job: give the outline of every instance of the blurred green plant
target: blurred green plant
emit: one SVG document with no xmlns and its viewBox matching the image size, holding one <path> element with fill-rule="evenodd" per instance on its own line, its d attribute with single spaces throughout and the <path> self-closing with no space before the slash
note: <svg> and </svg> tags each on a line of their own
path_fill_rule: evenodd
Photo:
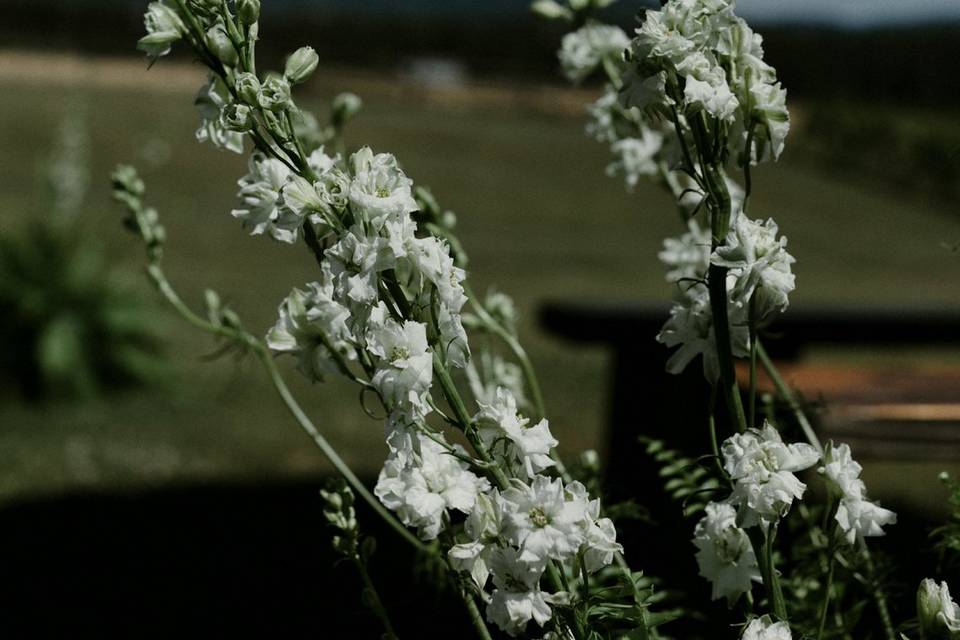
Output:
<svg viewBox="0 0 960 640">
<path fill-rule="evenodd" d="M 160 373 L 160 343 L 153 328 L 150 311 L 124 279 L 124 275 L 108 266 L 96 241 L 81 228 L 77 214 L 83 204 L 89 183 L 88 166 L 89 146 L 85 124 L 77 109 L 62 122 L 56 146 L 44 168 L 48 205 L 44 213 L 29 220 L 19 232 L 0 235 L 0 376 L 30 400 L 85 399 L 110 390 L 156 381 Z"/>
</svg>

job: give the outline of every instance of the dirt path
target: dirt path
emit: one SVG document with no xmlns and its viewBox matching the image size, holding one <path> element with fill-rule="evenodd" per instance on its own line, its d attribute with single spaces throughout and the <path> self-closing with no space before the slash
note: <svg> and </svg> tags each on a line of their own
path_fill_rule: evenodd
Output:
<svg viewBox="0 0 960 640">
<path fill-rule="evenodd" d="M 392 98 L 418 101 L 433 106 L 456 109 L 518 109 L 558 115 L 581 115 L 585 105 L 596 97 L 598 89 L 574 89 L 555 86 L 486 82 L 472 82 L 456 85 L 432 86 L 415 82 L 401 76 L 341 67 L 327 67 L 308 87 L 311 92 L 324 93 L 347 90 L 369 98 Z M 194 92 L 203 82 L 204 72 L 199 66 L 180 61 L 162 60 L 148 71 L 146 62 L 143 58 L 83 56 L 71 53 L 0 50 L 0 83 L 101 88 L 156 92 Z"/>
</svg>

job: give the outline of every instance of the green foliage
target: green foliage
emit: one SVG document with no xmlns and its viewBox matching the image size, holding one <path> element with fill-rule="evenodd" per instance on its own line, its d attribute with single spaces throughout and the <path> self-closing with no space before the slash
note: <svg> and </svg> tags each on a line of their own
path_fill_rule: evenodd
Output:
<svg viewBox="0 0 960 640">
<path fill-rule="evenodd" d="M 722 487 L 715 464 L 710 458 L 692 459 L 678 451 L 668 448 L 663 441 L 641 437 L 640 442 L 645 445 L 645 451 L 660 468 L 658 474 L 663 481 L 665 490 L 669 496 L 681 503 L 684 516 L 693 518 L 703 511 L 706 505 Z"/>
<path fill-rule="evenodd" d="M 15 384 L 27 399 L 91 397 L 105 390 L 140 384 L 157 379 L 160 371 L 158 358 L 159 344 L 154 330 L 152 313 L 132 291 L 121 274 L 108 268 L 102 259 L 100 247 L 85 236 L 75 217 L 84 199 L 87 184 L 85 131 L 75 118 L 62 124 L 59 145 L 47 163 L 46 176 L 51 200 L 43 214 L 29 219 L 20 233 L 0 236 L 0 339 L 5 346 L 0 353 L 0 376 Z"/>
<path fill-rule="evenodd" d="M 960 566 L 960 484 L 947 473 L 943 471 L 939 477 L 941 481 L 945 486 L 948 492 L 948 500 L 951 510 L 951 514 L 946 524 L 934 529 L 930 534 L 938 560 L 938 568 L 941 573 L 956 571 Z"/>
</svg>

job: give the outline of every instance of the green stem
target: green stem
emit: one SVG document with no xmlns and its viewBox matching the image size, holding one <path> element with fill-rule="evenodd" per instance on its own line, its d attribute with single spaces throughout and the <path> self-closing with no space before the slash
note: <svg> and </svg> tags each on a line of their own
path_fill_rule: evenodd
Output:
<svg viewBox="0 0 960 640">
<path fill-rule="evenodd" d="M 768 589 L 774 613 L 778 619 L 784 622 L 788 622 L 786 607 L 781 585 L 775 566 L 774 559 L 774 542 L 776 537 L 777 525 L 773 523 L 764 533 L 764 553 L 767 576 L 769 580 Z"/>
<path fill-rule="evenodd" d="M 781 396 L 788 404 L 809 443 L 820 453 L 823 454 L 823 448 L 798 400 L 792 390 L 785 382 L 758 338 L 757 343 L 757 354 L 765 370 Z"/>
<path fill-rule="evenodd" d="M 875 566 L 871 555 L 868 548 L 864 545 L 862 553 L 869 573 L 870 585 L 870 591 L 880 618 L 886 640 L 897 640 L 897 637 L 887 604 L 885 595 L 877 579 Z"/>
<path fill-rule="evenodd" d="M 426 546 L 389 513 L 367 489 L 318 430 L 299 405 L 287 386 L 275 364 L 271 355 L 259 340 L 242 331 L 216 325 L 198 316 L 185 304 L 167 280 L 160 266 L 154 263 L 149 265 L 147 270 L 158 290 L 172 307 L 188 322 L 196 328 L 234 341 L 245 346 L 253 351 L 266 369 L 275 389 L 294 418 L 313 440 L 324 455 L 334 467 L 379 516 L 385 520 L 400 536 L 420 551 L 431 552 L 430 548 Z"/>
<path fill-rule="evenodd" d="M 757 346 L 756 311 L 756 292 L 751 297 L 749 305 L 749 328 L 750 350 L 750 364 L 749 383 L 748 424 L 750 428 L 757 428 L 756 417 L 757 375 Z"/>
<path fill-rule="evenodd" d="M 471 622 L 478 636 L 483 640 L 492 640 L 491 635 L 472 595 L 461 588 L 459 592 L 466 608 Z"/>
<path fill-rule="evenodd" d="M 399 640 L 393 628 L 386 609 L 368 572 L 365 564 L 358 555 L 354 555 L 352 559 L 357 570 L 360 575 L 370 599 L 369 606 L 380 621 L 386 632 L 382 640 Z"/>
<path fill-rule="evenodd" d="M 829 608 L 830 600 L 832 596 L 834 575 L 836 562 L 836 552 L 838 536 L 838 528 L 835 524 L 831 529 L 830 532 L 826 555 L 828 567 L 827 572 L 827 577 L 823 599 L 820 611 L 818 632 L 815 640 L 821 640 L 824 631 Z M 837 505 L 837 501 L 831 498 L 828 503 L 825 515 L 828 519 L 833 517 L 836 513 Z M 825 529 L 829 525 L 825 524 L 821 529 Z"/>
<path fill-rule="evenodd" d="M 404 539 L 420 551 L 430 552 L 429 548 L 418 539 L 388 512 L 355 475 L 352 471 L 318 430 L 296 401 L 279 372 L 269 352 L 261 346 L 255 351 L 267 370 L 272 383 L 289 411 L 301 427 L 313 440 L 324 455 L 351 486 L 368 504 L 385 521 Z"/>
</svg>

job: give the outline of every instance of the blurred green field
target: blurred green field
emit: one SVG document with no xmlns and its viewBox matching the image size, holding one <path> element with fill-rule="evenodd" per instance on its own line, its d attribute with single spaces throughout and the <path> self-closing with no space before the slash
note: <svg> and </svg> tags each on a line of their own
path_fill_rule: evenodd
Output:
<svg viewBox="0 0 960 640">
<path fill-rule="evenodd" d="M 678 232 L 679 224 L 667 198 L 645 184 L 629 195 L 618 180 L 605 177 L 606 149 L 583 136 L 583 118 L 519 109 L 443 105 L 418 99 L 414 90 L 366 94 L 366 108 L 350 128 L 348 142 L 396 153 L 410 177 L 432 188 L 443 205 L 457 211 L 475 290 L 496 286 L 513 295 L 523 315 L 522 336 L 541 374 L 552 425 L 564 452 L 602 446 L 608 382 L 605 353 L 563 344 L 537 330 L 536 306 L 545 299 L 663 299 L 670 294 L 655 257 L 663 237 Z M 169 234 L 166 267 L 188 301 L 199 303 L 204 287 L 216 288 L 254 329 L 267 331 L 286 292 L 312 278 L 313 262 L 304 250 L 248 236 L 228 214 L 245 160 L 195 143 L 192 93 L 175 86 L 123 86 L 85 90 L 54 84 L 7 81 L 0 90 L 0 233 L 11 233 L 32 217 L 44 215 L 40 173 L 58 123 L 68 109 L 82 109 L 88 116 L 94 182 L 83 214 L 112 262 L 125 267 L 145 296 L 153 295 L 140 275 L 142 248 L 120 226 L 121 213 L 109 196 L 108 173 L 117 162 L 135 163 L 148 182 L 148 199 L 159 208 Z M 166 341 L 170 374 L 164 386 L 108 398 L 83 406 L 29 407 L 6 390 L 0 398 L 0 501 L 77 489 L 123 488 L 236 479 L 253 480 L 313 474 L 326 469 L 323 459 L 294 425 L 253 361 L 203 360 L 214 345 L 158 306 L 155 320 Z M 792 303 L 824 302 L 956 305 L 960 299 L 960 256 L 944 247 L 960 242 L 960 219 L 949 206 L 914 195 L 900 197 L 884 186 L 853 185 L 790 157 L 789 149 L 782 163 L 756 171 L 753 213 L 775 215 L 797 259 L 798 290 Z M 380 425 L 359 411 L 355 390 L 340 384 L 308 385 L 289 369 L 292 385 L 310 414 L 353 466 L 367 475 L 379 469 L 385 452 Z M 305 105 L 313 107 L 339 89 L 320 80 Z"/>
</svg>

